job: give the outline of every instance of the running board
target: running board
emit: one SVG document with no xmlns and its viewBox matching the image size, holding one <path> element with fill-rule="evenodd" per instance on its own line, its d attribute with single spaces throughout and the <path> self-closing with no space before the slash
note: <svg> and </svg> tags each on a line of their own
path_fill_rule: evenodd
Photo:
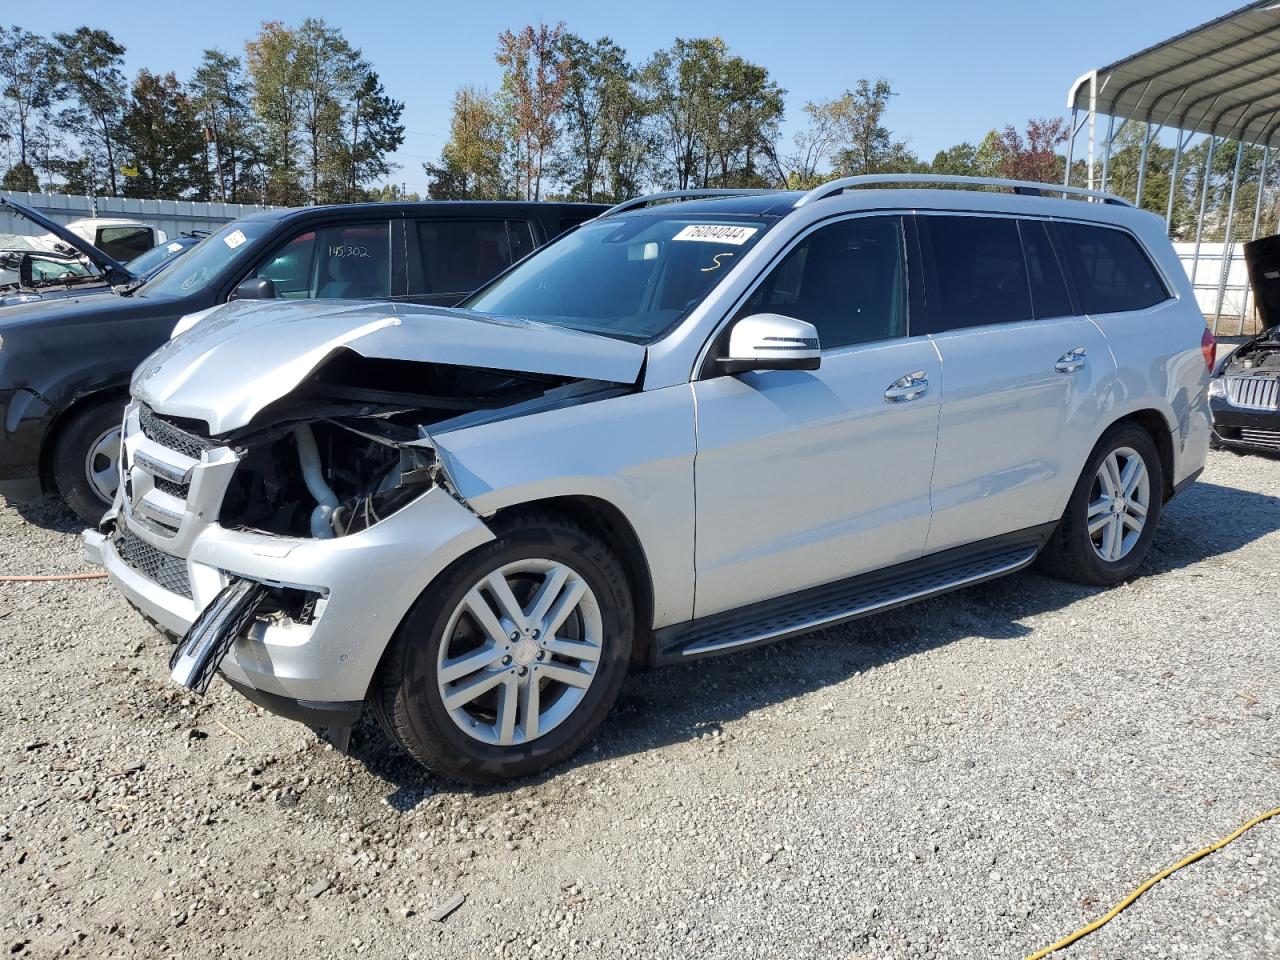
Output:
<svg viewBox="0 0 1280 960">
<path fill-rule="evenodd" d="M 828 627 L 1015 572 L 1030 565 L 1056 526 L 1056 522 L 937 553 L 880 570 L 654 631 L 657 664 L 673 663 L 732 651 Z"/>
</svg>

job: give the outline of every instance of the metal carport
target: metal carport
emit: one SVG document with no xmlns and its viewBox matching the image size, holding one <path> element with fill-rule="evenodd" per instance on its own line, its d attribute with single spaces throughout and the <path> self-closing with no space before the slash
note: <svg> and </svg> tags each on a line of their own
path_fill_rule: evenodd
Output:
<svg viewBox="0 0 1280 960">
<path fill-rule="evenodd" d="M 1242 162 L 1248 147 L 1263 148 L 1249 239 L 1257 237 L 1262 218 L 1272 146 L 1280 145 L 1280 1 L 1266 0 L 1248 5 L 1114 63 L 1085 73 L 1072 86 L 1067 97 L 1071 118 L 1064 183 L 1072 182 L 1077 136 L 1087 126 L 1086 173 L 1089 187 L 1108 190 L 1113 147 L 1129 122 L 1143 124 L 1134 201 L 1141 207 L 1147 180 L 1148 152 L 1164 133 L 1173 136 L 1174 148 L 1165 221 L 1171 227 L 1183 154 L 1196 136 L 1207 137 L 1207 154 L 1195 225 L 1195 246 L 1187 269 L 1196 288 L 1217 291 L 1211 320 L 1215 335 L 1222 319 L 1224 298 L 1228 290 L 1240 287 L 1239 329 L 1244 330 L 1248 283 L 1229 284 L 1232 251 L 1241 227 L 1235 220 Z M 1198 280 L 1214 154 L 1234 144 L 1235 156 L 1223 231 L 1224 244 L 1218 281 L 1207 289 Z M 1099 115 L 1106 117 L 1105 132 L 1098 138 Z"/>
</svg>

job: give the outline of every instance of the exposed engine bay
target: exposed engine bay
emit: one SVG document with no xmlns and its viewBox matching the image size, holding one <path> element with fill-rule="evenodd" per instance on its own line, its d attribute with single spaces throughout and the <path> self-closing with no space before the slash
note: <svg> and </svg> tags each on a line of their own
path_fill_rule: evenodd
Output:
<svg viewBox="0 0 1280 960">
<path fill-rule="evenodd" d="M 1221 372 L 1227 376 L 1280 376 L 1280 327 L 1273 327 L 1241 346 L 1229 357 Z"/>
<path fill-rule="evenodd" d="M 248 425 L 216 439 L 235 448 L 241 458 L 223 500 L 219 520 L 222 526 L 299 537 L 333 538 L 366 529 L 436 485 L 449 487 L 448 478 L 431 440 L 431 429 L 449 430 L 627 392 L 631 388 L 598 381 L 401 360 L 371 359 L 343 349 L 313 373 L 298 389 L 262 409 Z"/>
</svg>

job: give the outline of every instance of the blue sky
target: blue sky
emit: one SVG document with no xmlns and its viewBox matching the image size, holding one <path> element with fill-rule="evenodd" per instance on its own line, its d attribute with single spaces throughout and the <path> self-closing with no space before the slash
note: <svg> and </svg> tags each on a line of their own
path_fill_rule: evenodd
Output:
<svg viewBox="0 0 1280 960">
<path fill-rule="evenodd" d="M 179 3 L 15 5 L 0 20 L 46 34 L 85 24 L 110 30 L 127 49 L 130 75 L 142 66 L 187 78 L 204 48 L 212 46 L 239 53 L 264 18 L 294 23 L 318 15 L 341 29 L 378 69 L 390 94 L 406 103 L 404 121 L 408 132 L 393 179 L 421 192 L 426 185 L 421 162 L 435 158 L 446 137 L 451 93 L 462 83 L 497 86 L 500 72 L 492 57 L 498 32 L 533 21 L 565 21 L 569 29 L 591 38 L 608 34 L 638 62 L 677 36 L 723 36 L 732 51 L 764 66 L 787 92 L 788 131 L 798 126 L 806 100 L 835 96 L 862 77 L 889 79 L 898 93 L 887 116 L 890 127 L 924 157 L 962 140 L 978 141 L 989 128 L 1064 113 L 1067 89 L 1077 75 L 1120 58 L 1237 7 L 1229 0 L 1074 0 L 1067 4 L 1011 0 L 952 2 L 912 0 L 781 3 L 776 0 L 620 3 L 583 1 L 401 3 L 312 0 L 268 3 L 233 0 L 198 5 Z"/>
</svg>

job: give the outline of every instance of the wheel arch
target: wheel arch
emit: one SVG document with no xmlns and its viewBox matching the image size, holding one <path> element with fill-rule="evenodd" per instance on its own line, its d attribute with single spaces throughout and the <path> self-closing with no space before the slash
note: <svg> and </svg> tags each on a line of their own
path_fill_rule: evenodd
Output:
<svg viewBox="0 0 1280 960">
<path fill-rule="evenodd" d="M 608 500 L 590 495 L 564 495 L 523 502 L 499 510 L 489 521 L 490 525 L 505 516 L 531 509 L 543 510 L 565 517 L 601 537 L 615 553 L 623 567 L 632 591 L 636 632 L 632 656 L 633 667 L 651 664 L 653 650 L 652 629 L 654 614 L 654 584 L 647 556 L 636 530 L 622 510 Z"/>
<path fill-rule="evenodd" d="M 69 422 L 89 408 L 117 400 L 121 403 L 122 411 L 129 398 L 128 387 L 122 385 L 101 389 L 75 397 L 70 404 L 58 412 L 46 431 L 39 451 L 39 482 L 42 490 L 47 494 L 56 491 L 53 473 L 53 457 L 59 438 Z"/>
</svg>

